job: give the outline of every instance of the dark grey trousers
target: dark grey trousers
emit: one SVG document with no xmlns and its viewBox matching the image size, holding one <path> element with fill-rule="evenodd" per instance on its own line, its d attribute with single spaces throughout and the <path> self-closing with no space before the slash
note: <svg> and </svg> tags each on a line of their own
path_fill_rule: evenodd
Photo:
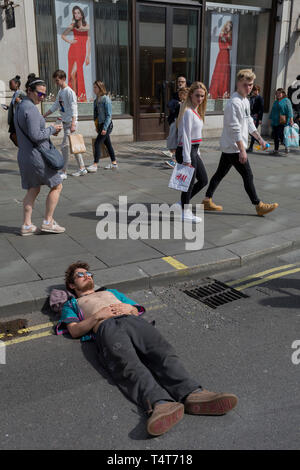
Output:
<svg viewBox="0 0 300 470">
<path fill-rule="evenodd" d="M 192 379 L 187 372 L 177 356 L 172 346 L 168 343 L 154 326 L 140 317 L 123 315 L 105 320 L 100 326 L 97 332 L 96 339 L 101 364 L 109 373 L 116 384 L 125 395 L 135 403 L 146 410 L 150 411 L 154 403 L 159 400 L 182 401 L 190 393 L 200 387 L 199 382 Z"/>
</svg>

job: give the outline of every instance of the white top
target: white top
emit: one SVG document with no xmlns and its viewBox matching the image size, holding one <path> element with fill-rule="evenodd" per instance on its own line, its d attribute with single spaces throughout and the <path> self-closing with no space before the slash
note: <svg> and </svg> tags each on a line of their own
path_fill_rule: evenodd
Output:
<svg viewBox="0 0 300 470">
<path fill-rule="evenodd" d="M 77 98 L 75 93 L 71 87 L 67 86 L 67 87 L 60 89 L 56 98 L 55 102 L 50 109 L 51 113 L 55 112 L 59 109 L 62 120 L 65 123 L 70 123 L 75 115 L 76 120 L 77 122 L 78 116 Z"/>
<path fill-rule="evenodd" d="M 243 141 L 245 149 L 248 147 L 248 134 L 252 134 L 253 132 L 257 131 L 250 113 L 250 103 L 248 99 L 243 97 L 237 92 L 234 92 L 227 104 L 224 111 L 224 124 L 223 131 L 220 142 L 221 151 L 225 153 L 239 153 L 240 151 L 236 143 L 239 141 Z"/>
<path fill-rule="evenodd" d="M 190 108 L 187 108 L 183 115 L 178 127 L 178 145 L 183 147 L 183 163 L 191 163 L 191 146 L 194 144 L 199 144 L 202 140 L 202 135 L 203 121 L 199 114 L 194 110 Z"/>
</svg>

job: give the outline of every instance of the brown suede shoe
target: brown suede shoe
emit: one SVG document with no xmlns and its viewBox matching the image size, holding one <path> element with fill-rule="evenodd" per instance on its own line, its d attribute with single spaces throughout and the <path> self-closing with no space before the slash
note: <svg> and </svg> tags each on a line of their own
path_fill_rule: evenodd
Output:
<svg viewBox="0 0 300 470">
<path fill-rule="evenodd" d="M 219 393 L 211 392 L 207 390 L 203 389 L 203 391 L 190 394 L 187 397 L 184 404 L 186 413 L 198 415 L 221 415 L 225 414 L 231 410 L 236 406 L 238 400 L 236 396 L 232 394 L 224 393 Z"/>
<path fill-rule="evenodd" d="M 263 203 L 261 200 L 260 202 L 257 206 L 256 204 L 256 211 L 258 216 L 263 216 L 271 212 L 277 208 L 278 206 L 278 204 L 277 203 L 269 204 Z"/>
<path fill-rule="evenodd" d="M 170 402 L 163 404 L 158 404 L 154 406 L 154 410 L 151 416 L 147 422 L 147 430 L 150 435 L 154 436 L 158 436 L 165 433 L 170 429 L 182 419 L 184 414 L 184 405 L 180 403 L 176 402 Z"/>
<path fill-rule="evenodd" d="M 204 199 L 202 202 L 202 203 L 204 206 L 204 210 L 207 211 L 222 211 L 224 207 L 216 205 L 212 200 L 212 198 L 207 199 L 209 200 Z"/>
</svg>

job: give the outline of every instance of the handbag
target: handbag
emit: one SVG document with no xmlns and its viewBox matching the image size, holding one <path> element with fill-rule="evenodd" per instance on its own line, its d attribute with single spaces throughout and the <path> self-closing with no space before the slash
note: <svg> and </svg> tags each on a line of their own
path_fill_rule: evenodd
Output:
<svg viewBox="0 0 300 470">
<path fill-rule="evenodd" d="M 189 167 L 189 166 L 176 163 L 170 179 L 168 187 L 172 189 L 178 190 L 183 192 L 187 192 L 189 188 L 192 179 L 195 171 L 195 167 Z"/>
<path fill-rule="evenodd" d="M 70 146 L 70 150 L 72 154 L 78 154 L 85 153 L 86 151 L 86 147 L 85 145 L 83 136 L 80 134 L 70 134 L 69 137 Z"/>
<path fill-rule="evenodd" d="M 19 123 L 18 116 L 18 112 L 17 115 L 17 120 L 19 128 L 25 137 L 30 141 L 34 148 L 35 148 L 39 151 L 48 167 L 52 169 L 57 171 L 62 169 L 64 166 L 64 158 L 62 154 L 58 151 L 49 138 L 49 149 L 41 147 L 42 146 L 38 145 L 32 141 L 28 135 L 24 132 Z"/>
<path fill-rule="evenodd" d="M 285 115 L 280 115 L 279 120 L 280 125 L 285 125 L 287 123 L 287 119 Z"/>
</svg>

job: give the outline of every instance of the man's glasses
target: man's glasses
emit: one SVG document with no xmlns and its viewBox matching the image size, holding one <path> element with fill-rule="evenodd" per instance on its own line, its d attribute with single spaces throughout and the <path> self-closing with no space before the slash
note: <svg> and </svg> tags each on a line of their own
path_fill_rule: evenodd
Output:
<svg viewBox="0 0 300 470">
<path fill-rule="evenodd" d="M 41 97 L 45 98 L 47 96 L 46 93 L 41 92 L 37 91 L 36 92 L 39 98 L 43 98 Z"/>
<path fill-rule="evenodd" d="M 91 277 L 93 278 L 93 274 L 92 273 L 87 271 L 88 272 L 77 272 L 75 275 L 76 277 L 81 278 L 86 277 L 84 276 Z"/>
</svg>

